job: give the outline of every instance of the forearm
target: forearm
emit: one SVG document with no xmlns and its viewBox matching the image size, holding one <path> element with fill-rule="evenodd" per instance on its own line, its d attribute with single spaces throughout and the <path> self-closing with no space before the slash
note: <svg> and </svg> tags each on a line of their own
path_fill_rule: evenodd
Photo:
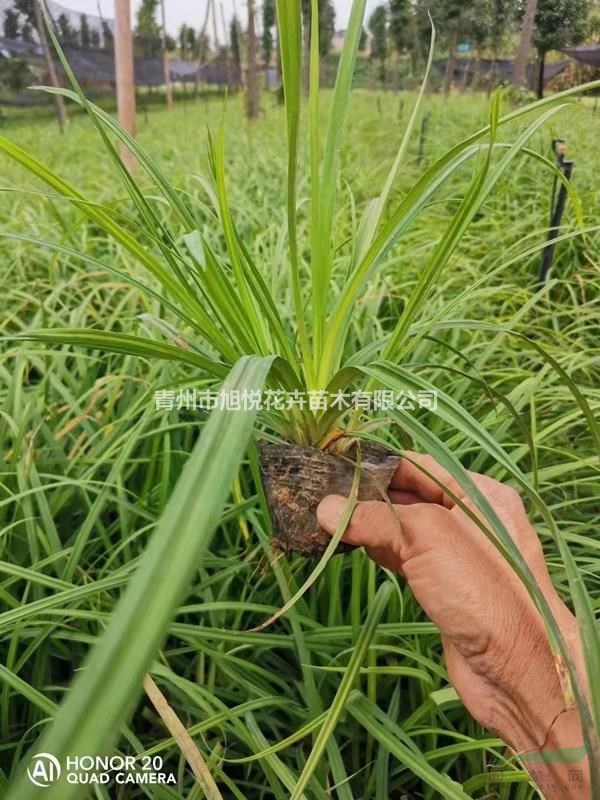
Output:
<svg viewBox="0 0 600 800">
<path fill-rule="evenodd" d="M 584 742 L 580 716 L 576 709 L 567 710 L 554 661 L 541 654 L 531 662 L 533 667 L 529 674 L 523 675 L 519 687 L 511 696 L 511 703 L 514 713 L 507 716 L 506 730 L 501 734 L 517 753 L 546 800 L 591 800 L 591 779 L 589 762 Z M 558 607 L 553 609 L 561 626 L 565 642 L 578 674 L 578 687 L 586 687 L 585 670 L 577 622 L 563 605 L 564 615 Z"/>
<path fill-rule="evenodd" d="M 560 715 L 554 723 L 542 748 L 521 754 L 521 759 L 546 800 L 591 800 L 591 779 L 589 763 L 583 740 L 579 715 L 574 709 Z"/>
</svg>

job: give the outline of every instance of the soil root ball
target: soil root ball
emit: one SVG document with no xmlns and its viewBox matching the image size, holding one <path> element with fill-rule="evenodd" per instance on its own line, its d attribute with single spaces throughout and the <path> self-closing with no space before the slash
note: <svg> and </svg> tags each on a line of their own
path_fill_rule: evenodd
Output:
<svg viewBox="0 0 600 800">
<path fill-rule="evenodd" d="M 321 556 L 331 539 L 330 535 L 318 524 L 316 511 L 321 499 L 330 494 L 349 495 L 353 484 L 357 454 L 357 445 L 353 445 L 342 458 L 309 446 L 261 441 L 259 447 L 261 473 L 273 524 L 274 546 L 287 554 L 296 553 L 314 558 Z M 361 475 L 358 494 L 358 500 L 381 500 L 381 489 L 386 490 L 401 458 L 386 448 L 369 442 L 360 444 Z M 340 543 L 336 552 L 343 552 L 352 549 L 351 545 Z"/>
</svg>

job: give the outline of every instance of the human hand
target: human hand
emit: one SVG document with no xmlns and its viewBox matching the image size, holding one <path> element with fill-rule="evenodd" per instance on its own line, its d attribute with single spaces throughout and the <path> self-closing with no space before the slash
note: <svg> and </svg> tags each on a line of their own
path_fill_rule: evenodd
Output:
<svg viewBox="0 0 600 800">
<path fill-rule="evenodd" d="M 380 501 L 359 502 L 343 538 L 345 542 L 364 547 L 372 560 L 403 575 L 420 605 L 440 630 L 450 680 L 469 712 L 486 728 L 495 732 L 518 752 L 582 745 L 578 714 L 564 712 L 563 694 L 542 619 L 524 585 L 496 547 L 453 498 L 452 494 L 481 519 L 480 512 L 453 478 L 431 457 L 408 452 L 401 462 L 388 490 L 392 506 Z M 577 661 L 581 659 L 577 623 L 552 586 L 539 539 L 531 525 L 517 491 L 484 475 L 469 473 L 472 480 L 486 498 L 510 534 L 537 581 Z M 335 530 L 348 499 L 330 495 L 318 507 L 319 523 L 332 534 Z M 552 767 L 546 777 L 545 796 L 587 798 L 585 793 L 570 794 L 562 779 L 563 767 Z"/>
</svg>

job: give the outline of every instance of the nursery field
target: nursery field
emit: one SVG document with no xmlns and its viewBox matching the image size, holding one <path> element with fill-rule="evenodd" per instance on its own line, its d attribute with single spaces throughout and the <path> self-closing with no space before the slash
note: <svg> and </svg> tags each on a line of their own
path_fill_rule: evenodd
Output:
<svg viewBox="0 0 600 800">
<path fill-rule="evenodd" d="M 574 574 L 583 580 L 596 621 L 600 607 L 600 480 L 594 419 L 600 407 L 600 114 L 594 114 L 593 98 L 571 98 L 547 120 L 548 103 L 499 127 L 495 143 L 513 143 L 538 119 L 520 152 L 483 145 L 436 184 L 356 292 L 344 334 L 327 349 L 334 308 L 357 262 L 360 218 L 385 185 L 417 95 L 355 91 L 350 99 L 335 185 L 327 307 L 311 259 L 323 242 L 314 236 L 307 120 L 325 136 L 332 91 L 303 109 L 295 223 L 299 280 L 290 272 L 285 109 L 265 96 L 260 120 L 248 126 L 240 98 L 180 106 L 139 119 L 139 141 L 173 188 L 174 199 L 140 168 L 128 194 L 92 120 L 79 114 L 62 138 L 51 123 L 5 127 L 2 134 L 75 188 L 69 189 L 2 145 L 0 212 L 1 283 L 0 428 L 0 797 L 6 792 L 42 732 L 46 752 L 109 753 L 156 757 L 177 783 L 90 787 L 83 796 L 105 800 L 201 798 L 387 800 L 473 797 L 526 800 L 540 796 L 526 772 L 501 741 L 475 724 L 448 682 L 439 635 L 400 578 L 377 567 L 360 549 L 318 561 L 274 552 L 250 427 L 273 438 L 291 422 L 267 415 L 222 417 L 175 402 L 158 409 L 155 394 L 215 388 L 242 354 L 300 354 L 309 386 L 323 388 L 340 364 L 361 365 L 378 353 L 404 367 L 391 387 L 435 388 L 450 401 L 436 414 L 421 408 L 365 428 L 393 447 L 428 451 L 428 435 L 469 468 L 523 488 L 514 477 L 522 474 L 532 493 L 525 502 L 545 550 L 554 584 L 570 604 Z M 425 97 L 380 218 L 384 227 L 421 178 L 452 146 L 489 124 L 491 97 L 467 93 Z M 554 137 L 565 139 L 576 166 L 550 279 L 541 287 L 536 281 L 550 210 Z M 496 177 L 430 284 L 419 283 L 484 170 L 493 170 L 510 153 L 511 162 Z M 227 288 L 251 263 L 259 276 L 252 285 L 274 300 L 263 309 L 240 288 L 234 299 Z M 175 740 L 152 701 L 157 686 L 192 738 Z M 193 303 L 176 287 L 183 269 L 212 285 L 213 307 L 200 289 Z M 298 325 L 298 306 L 306 309 L 318 359 L 309 360 Z M 240 386 L 253 369 L 261 379 L 262 361 L 233 368 Z M 304 429 L 312 445 L 329 432 L 310 419 Z M 213 342 L 202 340 L 203 317 L 219 319 Z M 383 382 L 384 366 L 364 368 L 373 385 Z M 27 798 L 33 787 L 20 784 L 9 797 Z M 196 266 L 170 256 L 187 248 Z M 500 116 L 514 111 L 507 97 L 500 97 Z M 263 627 L 293 597 L 290 609 Z M 402 317 L 411 327 L 396 335 Z"/>
</svg>

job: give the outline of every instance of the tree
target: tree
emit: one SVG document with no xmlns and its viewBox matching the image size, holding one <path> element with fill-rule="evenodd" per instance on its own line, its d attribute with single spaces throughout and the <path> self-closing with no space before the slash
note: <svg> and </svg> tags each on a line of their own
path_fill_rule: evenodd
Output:
<svg viewBox="0 0 600 800">
<path fill-rule="evenodd" d="M 168 53 L 176 48 L 176 44 L 173 38 L 168 35 L 166 28 L 166 13 L 164 0 L 160 0 L 161 21 L 160 30 L 163 70 L 167 107 L 170 111 L 174 105 L 174 97 Z"/>
<path fill-rule="evenodd" d="M 205 63 L 207 61 L 210 54 L 210 45 L 209 38 L 207 33 L 201 31 L 198 35 L 196 41 L 196 49 L 197 55 L 201 63 Z"/>
<path fill-rule="evenodd" d="M 184 59 L 191 56 L 190 39 L 190 32 L 194 33 L 192 28 L 183 23 L 180 27 L 177 38 L 181 57 Z"/>
<path fill-rule="evenodd" d="M 16 39 L 19 37 L 20 29 L 20 22 L 18 13 L 13 9 L 6 9 L 4 16 L 3 30 L 5 38 L 12 39 Z"/>
<path fill-rule="evenodd" d="M 58 35 L 61 44 L 65 46 L 71 46 L 77 44 L 77 35 L 69 20 L 68 16 L 63 12 L 58 17 L 56 23 L 57 23 Z"/>
<path fill-rule="evenodd" d="M 379 78 L 382 83 L 385 83 L 386 73 L 386 65 L 388 45 L 387 34 L 387 9 L 385 5 L 380 5 L 374 10 L 369 19 L 368 27 L 371 34 L 371 58 L 379 62 Z"/>
<path fill-rule="evenodd" d="M 162 39 L 160 26 L 156 19 L 156 13 L 158 9 L 159 0 L 142 0 L 137 13 L 134 39 L 141 54 L 147 57 L 158 57 L 162 49 Z"/>
<path fill-rule="evenodd" d="M 493 62 L 489 75 L 488 88 L 491 89 L 495 69 L 495 65 L 500 49 L 515 18 L 515 7 L 514 0 L 478 0 L 477 4 L 473 4 L 465 9 L 461 16 L 461 26 L 460 33 L 470 45 L 475 54 L 475 71 L 478 73 L 481 53 L 485 49 L 490 50 Z M 467 85 L 468 67 L 472 64 L 468 61 L 463 76 L 463 86 Z"/>
<path fill-rule="evenodd" d="M 366 30 L 362 27 L 361 31 L 358 48 L 361 53 L 365 51 L 367 47 L 368 41 L 368 36 Z"/>
<path fill-rule="evenodd" d="M 31 31 L 36 30 L 42 47 L 46 69 L 49 81 L 51 85 L 57 88 L 59 87 L 59 80 L 46 34 L 46 29 L 41 7 L 38 3 L 33 0 L 17 0 L 15 7 L 25 15 Z M 61 95 L 55 94 L 54 100 L 57 122 L 61 133 L 63 133 L 68 120 L 64 99 Z M 22 35 L 25 27 L 23 26 Z"/>
<path fill-rule="evenodd" d="M 407 51 L 411 51 L 413 70 L 416 66 L 415 58 L 416 54 L 416 25 L 411 0 L 390 0 L 390 13 L 389 34 L 392 46 L 396 54 L 396 67 L 398 74 L 398 83 L 400 83 L 399 60 L 400 55 Z"/>
<path fill-rule="evenodd" d="M 326 57 L 330 51 L 331 47 L 331 42 L 335 32 L 335 10 L 333 4 L 329 0 L 325 0 L 319 3 L 319 53 L 322 58 Z"/>
<path fill-rule="evenodd" d="M 15 0 L 13 4 L 15 10 L 24 17 L 21 27 L 21 38 L 27 42 L 33 41 L 33 32 L 36 31 L 41 44 L 47 73 L 50 84 L 55 87 L 59 86 L 58 77 L 46 34 L 46 30 L 40 5 L 32 0 Z M 55 94 L 54 102 L 59 129 L 63 133 L 67 120 L 67 114 L 64 99 L 61 95 Z"/>
<path fill-rule="evenodd" d="M 274 0 L 264 0 L 263 4 L 262 47 L 263 61 L 266 67 L 270 66 L 273 50 L 274 43 L 272 29 L 276 21 L 275 4 Z"/>
<path fill-rule="evenodd" d="M 111 50 L 114 48 L 114 39 L 113 32 L 109 24 L 104 20 L 102 20 L 102 35 L 103 45 L 104 49 Z"/>
<path fill-rule="evenodd" d="M 101 41 L 100 32 L 95 28 L 90 29 L 90 42 L 91 48 L 96 50 L 100 48 Z"/>
<path fill-rule="evenodd" d="M 389 33 L 392 45 L 398 55 L 411 48 L 414 43 L 414 17 L 410 0 L 390 0 L 390 14 Z"/>
<path fill-rule="evenodd" d="M 544 89 L 544 76 L 545 58 L 548 51 L 561 49 L 570 45 L 578 44 L 585 38 L 587 25 L 588 7 L 587 0 L 539 0 L 533 36 L 533 42 L 537 50 L 538 58 L 538 81 L 537 92 L 538 98 L 542 98 Z"/>
<path fill-rule="evenodd" d="M 235 78 L 235 82 L 239 84 L 241 81 L 242 68 L 241 49 L 241 33 L 240 24 L 235 14 L 230 24 L 230 50 L 234 68 Z"/>
<path fill-rule="evenodd" d="M 21 27 L 21 37 L 24 42 L 31 43 L 33 42 L 33 30 L 34 30 L 33 26 L 29 21 L 25 21 Z"/>
<path fill-rule="evenodd" d="M 34 0 L 16 0 L 13 4 L 15 11 L 17 12 L 25 18 L 24 24 L 27 23 L 34 28 L 35 24 Z"/>
<path fill-rule="evenodd" d="M 247 42 L 247 69 L 246 92 L 246 102 L 247 118 L 254 119 L 258 116 L 259 110 L 259 91 L 257 75 L 257 40 L 255 28 L 255 21 L 254 0 L 247 0 L 248 19 Z"/>
<path fill-rule="evenodd" d="M 587 23 L 587 37 L 594 41 L 600 40 L 600 2 L 597 0 L 593 0 L 590 7 Z"/>
<path fill-rule="evenodd" d="M 491 10 L 491 16 L 489 28 L 489 43 L 494 58 L 497 58 L 501 47 L 508 34 L 514 32 L 514 25 L 516 18 L 516 10 L 513 0 L 490 0 Z"/>
<path fill-rule="evenodd" d="M 187 32 L 188 26 L 183 22 L 179 29 L 178 34 L 178 38 L 180 54 L 182 58 L 185 58 L 187 53 Z"/>
<path fill-rule="evenodd" d="M 463 34 L 465 30 L 465 18 L 470 6 L 461 0 L 438 0 L 435 6 L 434 24 L 443 35 L 448 52 L 443 88 L 444 93 L 448 94 L 452 86 L 457 59 L 456 54 L 459 34 Z"/>
<path fill-rule="evenodd" d="M 33 79 L 33 74 L 26 60 L 19 56 L 11 56 L 0 61 L 0 86 L 15 92 L 22 91 L 30 85 Z"/>
<path fill-rule="evenodd" d="M 197 57 L 199 52 L 199 38 L 194 28 L 189 26 L 188 31 L 188 45 L 190 56 L 193 58 Z"/>
<path fill-rule="evenodd" d="M 318 0 L 319 36 L 319 52 L 321 57 L 325 57 L 329 52 L 331 48 L 331 41 L 335 32 L 335 11 L 331 0 Z M 311 29 L 312 9 L 311 0 L 302 0 L 302 8 L 304 39 L 304 88 L 308 92 L 309 80 L 309 73 Z"/>
<path fill-rule="evenodd" d="M 82 48 L 89 49 L 92 43 L 91 40 L 91 33 L 89 24 L 87 16 L 84 14 L 80 14 L 80 26 L 79 37 Z"/>
<path fill-rule="evenodd" d="M 56 21 L 56 26 L 58 29 L 58 35 L 60 40 L 63 45 L 71 46 L 72 47 L 77 45 L 77 30 L 72 26 L 68 16 L 64 13 L 59 15 Z"/>
<path fill-rule="evenodd" d="M 194 28 L 183 23 L 178 34 L 179 47 L 182 58 L 194 58 L 198 56 L 198 38 Z"/>
<path fill-rule="evenodd" d="M 526 85 L 527 79 L 527 66 L 537 11 L 538 4 L 538 0 L 527 0 L 525 9 L 522 20 L 518 47 L 513 68 L 513 84 L 518 87 L 522 87 Z"/>
</svg>

